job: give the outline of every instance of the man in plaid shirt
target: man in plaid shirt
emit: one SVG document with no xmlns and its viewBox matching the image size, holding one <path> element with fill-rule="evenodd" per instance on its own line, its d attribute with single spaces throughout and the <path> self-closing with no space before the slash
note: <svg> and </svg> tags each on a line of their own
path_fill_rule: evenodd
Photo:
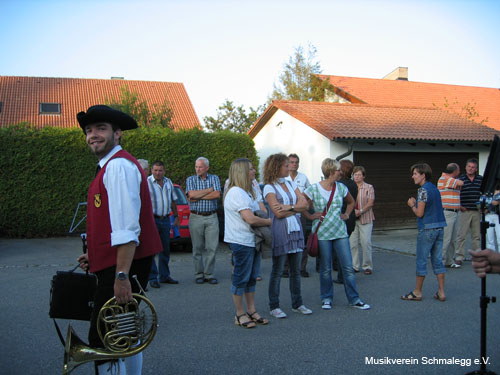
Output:
<svg viewBox="0 0 500 375">
<path fill-rule="evenodd" d="M 196 174 L 187 178 L 186 183 L 186 190 L 189 200 L 191 213 L 189 222 L 189 226 L 193 249 L 193 258 L 195 270 L 196 284 L 203 284 L 205 281 L 211 284 L 217 284 L 217 280 L 213 274 L 214 269 L 216 252 L 219 240 L 219 227 L 217 213 L 217 204 L 221 194 L 221 189 L 219 177 L 215 175 L 208 174 L 209 164 L 209 160 L 204 157 L 199 157 L 195 163 L 195 168 Z"/>
</svg>

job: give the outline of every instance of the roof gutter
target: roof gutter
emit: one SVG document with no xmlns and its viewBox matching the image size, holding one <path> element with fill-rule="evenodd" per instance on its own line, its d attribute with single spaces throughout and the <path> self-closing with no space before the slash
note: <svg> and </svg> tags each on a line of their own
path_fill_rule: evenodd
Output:
<svg viewBox="0 0 500 375">
<path fill-rule="evenodd" d="M 345 153 L 341 154 L 336 157 L 336 160 L 339 161 L 352 153 L 353 149 L 353 141 L 349 141 L 347 142 L 348 146 L 348 150 Z"/>
</svg>

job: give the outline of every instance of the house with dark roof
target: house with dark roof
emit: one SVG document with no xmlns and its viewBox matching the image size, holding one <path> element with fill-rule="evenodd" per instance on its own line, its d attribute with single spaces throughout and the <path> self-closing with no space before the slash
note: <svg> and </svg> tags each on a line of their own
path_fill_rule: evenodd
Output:
<svg viewBox="0 0 500 375">
<path fill-rule="evenodd" d="M 463 170 L 467 158 L 479 158 L 480 168 L 484 169 L 493 137 L 499 131 L 466 119 L 458 114 L 434 107 L 370 104 L 311 102 L 289 101 L 273 101 L 248 132 L 253 139 L 260 158 L 261 168 L 266 158 L 275 152 L 296 153 L 300 156 L 300 171 L 306 174 L 312 183 L 321 180 L 321 161 L 328 157 L 336 159 L 349 158 L 357 165 L 363 165 L 367 172 L 366 181 L 374 186 L 376 195 L 375 206 L 375 228 L 402 227 L 414 227 L 417 221 L 406 205 L 409 196 L 415 196 L 417 189 L 411 178 L 410 166 L 419 162 L 427 162 L 433 169 L 433 183 L 437 180 L 448 163 L 457 162 Z"/>
<path fill-rule="evenodd" d="M 172 122 L 174 130 L 195 128 L 200 127 L 200 122 L 183 84 L 181 83 L 116 79 L 90 79 L 68 78 L 30 77 L 0 76 L 0 127 L 22 122 L 26 122 L 38 127 L 52 126 L 57 127 L 78 127 L 76 113 L 84 111 L 89 107 L 96 104 L 104 104 L 106 100 L 119 100 L 121 93 L 122 87 L 127 87 L 130 92 L 136 93 L 141 101 L 145 101 L 151 110 L 156 106 L 167 102 L 173 113 Z"/>
</svg>

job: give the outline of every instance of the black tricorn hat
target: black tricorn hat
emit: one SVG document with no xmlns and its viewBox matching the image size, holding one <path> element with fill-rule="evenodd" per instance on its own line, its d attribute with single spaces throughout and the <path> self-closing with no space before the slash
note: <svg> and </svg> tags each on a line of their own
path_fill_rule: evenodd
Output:
<svg viewBox="0 0 500 375">
<path fill-rule="evenodd" d="M 81 127 L 85 134 L 85 126 L 97 123 L 108 123 L 115 126 L 123 131 L 137 128 L 138 126 L 136 121 L 132 117 L 125 113 L 111 108 L 105 105 L 95 105 L 88 108 L 87 112 L 79 112 L 76 117 Z"/>
</svg>

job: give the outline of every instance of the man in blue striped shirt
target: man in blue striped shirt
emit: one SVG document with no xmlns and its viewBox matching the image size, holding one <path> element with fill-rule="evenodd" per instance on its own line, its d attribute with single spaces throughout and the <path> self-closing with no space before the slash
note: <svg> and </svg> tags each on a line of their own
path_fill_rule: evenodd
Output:
<svg viewBox="0 0 500 375">
<path fill-rule="evenodd" d="M 471 231 L 471 244 L 472 250 L 480 250 L 480 213 L 477 206 L 481 194 L 480 189 L 483 177 L 478 174 L 478 159 L 468 159 L 465 168 L 466 173 L 458 177 L 458 179 L 464 181 L 460 194 L 460 211 L 458 219 L 457 244 L 455 263 L 461 266 L 465 256 L 465 244 L 466 236 L 469 230 Z"/>
<path fill-rule="evenodd" d="M 208 174 L 209 164 L 209 160 L 204 157 L 199 157 L 195 163 L 195 168 L 196 174 L 187 178 L 186 183 L 186 191 L 189 201 L 191 213 L 189 221 L 189 226 L 193 250 L 193 258 L 195 270 L 195 280 L 197 284 L 202 284 L 206 281 L 213 285 L 218 282 L 213 273 L 214 269 L 216 252 L 219 240 L 219 227 L 217 213 L 217 204 L 221 194 L 221 189 L 219 177 L 215 175 Z"/>
<path fill-rule="evenodd" d="M 178 281 L 174 280 L 170 275 L 169 265 L 170 255 L 170 221 L 169 214 L 172 209 L 175 219 L 175 225 L 179 225 L 179 222 L 176 201 L 177 197 L 171 180 L 165 177 L 165 166 L 163 162 L 159 161 L 155 161 L 152 165 L 151 172 L 153 173 L 148 178 L 148 183 L 152 204 L 154 218 L 162 243 L 163 250 L 158 256 L 158 268 L 153 260 L 149 279 L 150 287 L 159 288 L 161 283 L 178 284 Z"/>
</svg>

